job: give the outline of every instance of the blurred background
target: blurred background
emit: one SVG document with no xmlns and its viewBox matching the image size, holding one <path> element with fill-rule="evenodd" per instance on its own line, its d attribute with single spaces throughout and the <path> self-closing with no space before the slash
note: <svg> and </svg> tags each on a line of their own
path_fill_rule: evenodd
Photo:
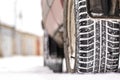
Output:
<svg viewBox="0 0 120 80">
<path fill-rule="evenodd" d="M 41 17 L 42 19 L 41 12 L 41 4 L 40 6 L 41 1 L 39 0 L 34 0 L 36 1 L 30 0 L 0 0 L 0 38 L 1 46 L 0 50 L 1 52 L 1 56 L 6 57 L 14 55 L 40 55 L 41 53 L 41 39 L 43 35 L 43 31 L 41 27 Z"/>
<path fill-rule="evenodd" d="M 41 9 L 41 0 L 0 0 L 0 73 L 1 75 L 4 71 L 5 73 L 22 72 L 42 72 L 44 71 L 39 70 L 43 64 L 43 43 L 42 44 L 43 36 L 43 31 L 41 25 L 42 14 Z M 47 67 L 46 69 L 48 69 Z"/>
</svg>

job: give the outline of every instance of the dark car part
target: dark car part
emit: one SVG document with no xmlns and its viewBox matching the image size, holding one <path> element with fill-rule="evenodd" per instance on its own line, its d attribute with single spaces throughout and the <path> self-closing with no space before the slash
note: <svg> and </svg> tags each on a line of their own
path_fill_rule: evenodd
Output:
<svg viewBox="0 0 120 80">
<path fill-rule="evenodd" d="M 62 61 L 64 56 L 63 53 L 63 48 L 59 47 L 57 43 L 46 33 L 48 32 L 45 32 L 44 39 L 44 65 L 47 66 L 55 72 L 62 72 Z"/>
<path fill-rule="evenodd" d="M 120 0 L 87 0 L 87 6 L 88 12 L 91 17 L 94 17 L 99 18 L 97 17 L 102 18 L 120 18 Z"/>
</svg>

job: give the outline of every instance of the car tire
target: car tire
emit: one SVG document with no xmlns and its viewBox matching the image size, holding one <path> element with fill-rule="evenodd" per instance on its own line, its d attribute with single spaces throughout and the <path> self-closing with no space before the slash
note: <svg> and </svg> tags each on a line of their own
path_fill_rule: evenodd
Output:
<svg viewBox="0 0 120 80">
<path fill-rule="evenodd" d="M 68 72 L 83 73 L 96 73 L 113 72 L 117 72 L 119 63 L 120 41 L 120 37 L 119 32 L 120 34 L 120 29 L 119 20 L 103 19 L 95 19 L 91 18 L 87 12 L 87 0 L 65 0 L 65 7 L 64 11 L 65 15 L 64 24 L 64 44 L 66 63 L 67 70 Z M 74 66 L 75 67 L 71 68 L 71 58 L 75 59 L 74 60 Z M 75 29 L 74 35 L 72 32 L 73 37 L 69 36 L 74 29 Z M 71 42 L 74 37 L 75 39 L 75 41 Z M 72 57 L 71 54 L 74 54 Z M 73 49 L 73 51 L 71 50 L 69 49 Z M 72 8 L 72 5 L 74 7 Z M 73 12 L 71 11 L 75 11 Z M 74 13 L 74 15 L 72 14 Z M 71 29 L 71 33 L 70 31 Z M 73 24 L 75 25 L 72 25 Z"/>
</svg>

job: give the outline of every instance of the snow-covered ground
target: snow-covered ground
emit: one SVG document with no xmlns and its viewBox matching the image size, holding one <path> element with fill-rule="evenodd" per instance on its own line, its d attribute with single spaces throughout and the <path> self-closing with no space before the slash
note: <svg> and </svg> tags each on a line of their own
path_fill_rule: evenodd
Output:
<svg viewBox="0 0 120 80">
<path fill-rule="evenodd" d="M 3 80 L 119 80 L 120 78 L 120 74 L 111 73 L 107 74 L 80 74 L 82 75 L 78 74 L 60 74 L 56 73 L 58 74 L 53 73 L 53 71 L 46 67 L 43 67 L 43 57 L 31 56 L 24 57 L 20 56 L 14 56 L 16 57 L 12 57 L 0 59 L 0 79 Z"/>
<path fill-rule="evenodd" d="M 43 57 L 39 56 L 13 56 L 15 57 L 1 58 L 0 61 L 0 74 L 1 72 L 4 73 L 29 73 L 27 72 L 31 73 L 35 73 L 33 72 L 38 73 L 48 73 L 53 71 L 51 70 L 47 67 L 43 67 Z"/>
</svg>

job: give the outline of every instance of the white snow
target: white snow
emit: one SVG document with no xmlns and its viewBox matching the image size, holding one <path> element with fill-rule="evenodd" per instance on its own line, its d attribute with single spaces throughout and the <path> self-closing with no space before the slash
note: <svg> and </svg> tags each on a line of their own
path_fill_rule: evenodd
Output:
<svg viewBox="0 0 120 80">
<path fill-rule="evenodd" d="M 2 59 L 1 57 L 0 62 L 0 79 L 3 80 L 119 80 L 120 78 L 120 74 L 111 73 L 103 74 L 66 74 L 64 73 L 65 74 L 52 73 L 54 72 L 47 67 L 43 67 L 43 57 L 39 56 L 26 56 L 28 57 L 22 56 L 15 56 L 13 57 L 4 58 Z"/>
<path fill-rule="evenodd" d="M 25 73 L 29 72 L 33 73 L 34 72 L 41 73 L 45 73 L 47 70 L 48 72 L 46 73 L 50 72 L 53 72 L 47 67 L 43 67 L 43 57 L 39 56 L 25 56 L 27 57 L 23 56 L 16 56 L 12 57 L 2 58 L 0 60 L 0 74 L 2 72 L 7 73 L 5 72 L 9 73 L 13 72 L 11 73 L 19 73 L 17 72 Z"/>
</svg>

